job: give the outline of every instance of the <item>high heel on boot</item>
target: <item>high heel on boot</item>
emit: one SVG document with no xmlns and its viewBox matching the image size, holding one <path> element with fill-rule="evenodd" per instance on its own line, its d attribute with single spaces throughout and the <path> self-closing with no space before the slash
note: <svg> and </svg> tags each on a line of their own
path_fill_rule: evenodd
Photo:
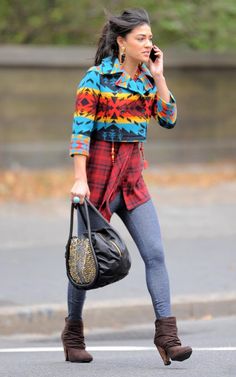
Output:
<svg viewBox="0 0 236 377">
<path fill-rule="evenodd" d="M 170 358 L 167 353 L 164 349 L 165 348 L 159 347 L 161 346 L 156 346 L 159 353 L 164 363 L 164 365 L 170 365 L 171 363 Z"/>
<path fill-rule="evenodd" d="M 76 362 L 80 363 L 85 362 L 91 362 L 93 359 L 92 355 L 91 355 L 86 351 L 86 347 L 84 341 L 83 324 L 82 320 L 74 321 L 69 320 L 66 317 L 65 322 L 65 327 L 61 335 L 62 342 L 63 344 L 65 357 L 65 361 Z"/>
<path fill-rule="evenodd" d="M 182 346 L 177 334 L 176 317 L 162 317 L 155 321 L 155 330 L 154 342 L 161 357 L 165 365 L 171 365 L 171 360 L 176 361 L 183 361 L 187 359 L 191 356 L 192 352 L 192 348 L 188 346 Z"/>
</svg>

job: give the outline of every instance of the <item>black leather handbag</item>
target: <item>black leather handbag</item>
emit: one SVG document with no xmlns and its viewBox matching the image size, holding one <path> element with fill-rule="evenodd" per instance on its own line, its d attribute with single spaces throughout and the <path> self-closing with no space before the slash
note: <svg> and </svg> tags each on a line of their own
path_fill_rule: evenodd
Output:
<svg viewBox="0 0 236 377">
<path fill-rule="evenodd" d="M 67 243 L 65 256 L 66 260 L 66 267 L 67 275 L 71 283 L 77 288 L 88 290 L 98 288 L 113 283 L 122 279 L 128 274 L 131 264 L 130 256 L 127 248 L 124 242 L 118 233 L 89 200 L 85 198 L 83 205 L 71 203 L 70 227 L 69 238 Z M 81 218 L 85 225 L 86 231 L 82 234 L 78 236 L 73 236 L 74 210 L 80 211 Z M 91 225 L 90 216 L 98 216 L 101 228 L 94 230 L 91 229 Z"/>
</svg>

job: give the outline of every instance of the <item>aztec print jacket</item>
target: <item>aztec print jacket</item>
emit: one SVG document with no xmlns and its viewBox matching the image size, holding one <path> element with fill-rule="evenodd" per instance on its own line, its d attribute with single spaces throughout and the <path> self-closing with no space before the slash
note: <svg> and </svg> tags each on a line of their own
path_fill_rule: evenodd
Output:
<svg viewBox="0 0 236 377">
<path fill-rule="evenodd" d="M 147 127 L 152 115 L 163 128 L 173 128 L 176 123 L 177 111 L 175 97 L 170 93 L 171 100 L 167 104 L 158 94 L 153 77 L 147 67 L 143 63 L 140 67 L 140 74 L 136 80 L 132 79 L 122 68 L 118 58 L 108 56 L 103 59 L 101 65 L 91 67 L 87 72 L 79 84 L 76 97 L 76 106 L 73 120 L 71 141 L 70 148 L 70 155 L 80 154 L 88 156 L 89 152 L 90 138 L 100 140 L 118 142 L 141 142 L 146 141 Z"/>
</svg>

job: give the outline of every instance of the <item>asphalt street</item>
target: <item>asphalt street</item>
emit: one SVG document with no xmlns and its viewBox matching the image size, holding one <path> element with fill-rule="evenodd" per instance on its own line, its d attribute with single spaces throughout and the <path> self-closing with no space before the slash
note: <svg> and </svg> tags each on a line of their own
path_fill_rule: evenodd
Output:
<svg viewBox="0 0 236 377">
<path fill-rule="evenodd" d="M 235 251 L 236 235 L 236 183 L 231 181 L 205 187 L 197 186 L 169 186 L 163 187 L 151 186 L 150 189 L 160 220 L 172 295 L 173 313 L 179 319 L 191 319 L 209 318 L 225 315 L 234 315 L 236 311 L 236 293 L 235 289 L 236 269 L 236 255 Z M 0 208 L 0 230 L 1 234 L 0 253 L 1 257 L 0 272 L 0 335 L 30 333 L 51 334 L 63 328 L 64 318 L 67 314 L 66 301 L 67 281 L 64 256 L 66 243 L 68 235 L 70 202 L 66 200 L 39 200 L 32 203 L 3 203 Z M 119 218 L 115 215 L 112 221 L 125 239 L 131 253 L 132 263 L 130 274 L 122 281 L 100 289 L 88 292 L 84 311 L 85 326 L 89 329 L 123 328 L 123 326 L 153 323 L 154 315 L 149 294 L 146 287 L 144 265 L 136 246 Z"/>
<path fill-rule="evenodd" d="M 193 346 L 193 353 L 191 358 L 182 363 L 174 362 L 169 366 L 164 366 L 161 359 L 152 342 L 153 334 L 153 327 L 128 328 L 118 332 L 98 333 L 87 333 L 87 347 L 94 357 L 94 361 L 89 364 L 75 364 L 64 361 L 64 356 L 58 334 L 53 337 L 16 336 L 8 337 L 0 337 L 0 377 L 7 377 L 88 377 L 113 377 L 128 376 L 151 377 L 162 376 L 169 377 L 173 375 L 183 377 L 236 377 L 236 316 L 211 320 L 180 321 L 178 327 L 182 343 Z"/>
<path fill-rule="evenodd" d="M 233 183 L 214 186 L 209 188 L 183 187 L 150 188 L 159 216 L 166 256 L 166 260 L 170 278 L 172 296 L 197 294 L 202 295 L 218 293 L 223 295 L 227 292 L 235 292 L 236 266 L 235 244 L 236 240 L 236 187 Z M 64 247 L 67 239 L 69 227 L 69 201 L 51 200 L 27 204 L 7 203 L 0 206 L 0 225 L 1 235 L 0 252 L 1 256 L 0 273 L 0 282 L 4 289 L 0 293 L 0 306 L 65 303 L 67 280 L 65 272 Z M 119 218 L 115 214 L 111 221 L 123 235 L 131 252 L 132 264 L 129 276 L 120 282 L 99 290 L 90 291 L 88 295 L 88 301 L 116 300 L 136 298 L 149 299 L 145 283 L 144 265 L 133 241 Z"/>
</svg>

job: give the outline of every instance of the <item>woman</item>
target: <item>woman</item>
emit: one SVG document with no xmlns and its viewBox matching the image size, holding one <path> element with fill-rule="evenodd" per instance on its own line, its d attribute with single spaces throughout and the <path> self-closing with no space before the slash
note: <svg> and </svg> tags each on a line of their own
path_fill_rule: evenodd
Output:
<svg viewBox="0 0 236 377">
<path fill-rule="evenodd" d="M 147 126 L 152 115 L 164 128 L 173 128 L 176 123 L 176 103 L 167 86 L 163 71 L 163 52 L 153 43 L 149 17 L 144 9 L 130 9 L 125 11 L 118 17 L 112 16 L 105 25 L 100 38 L 95 59 L 95 65 L 89 69 L 78 87 L 71 142 L 70 155 L 74 157 L 75 181 L 71 191 L 72 200 L 77 196 L 82 204 L 85 197 L 89 198 L 109 221 L 114 211 L 120 216 L 135 242 L 145 264 L 147 286 L 150 293 L 156 318 L 154 342 L 165 364 L 169 365 L 171 360 L 183 361 L 189 357 L 193 350 L 189 347 L 183 347 L 177 335 L 176 319 L 171 312 L 169 283 L 157 214 L 142 176 L 142 171 L 144 164 L 142 143 L 146 138 Z M 62 337 L 66 360 L 73 362 L 92 362 L 92 356 L 86 351 L 83 332 L 82 312 L 86 291 L 77 289 L 69 283 L 68 292 L 68 315 Z M 153 47 L 155 59 L 150 60 L 150 53 Z"/>
</svg>

